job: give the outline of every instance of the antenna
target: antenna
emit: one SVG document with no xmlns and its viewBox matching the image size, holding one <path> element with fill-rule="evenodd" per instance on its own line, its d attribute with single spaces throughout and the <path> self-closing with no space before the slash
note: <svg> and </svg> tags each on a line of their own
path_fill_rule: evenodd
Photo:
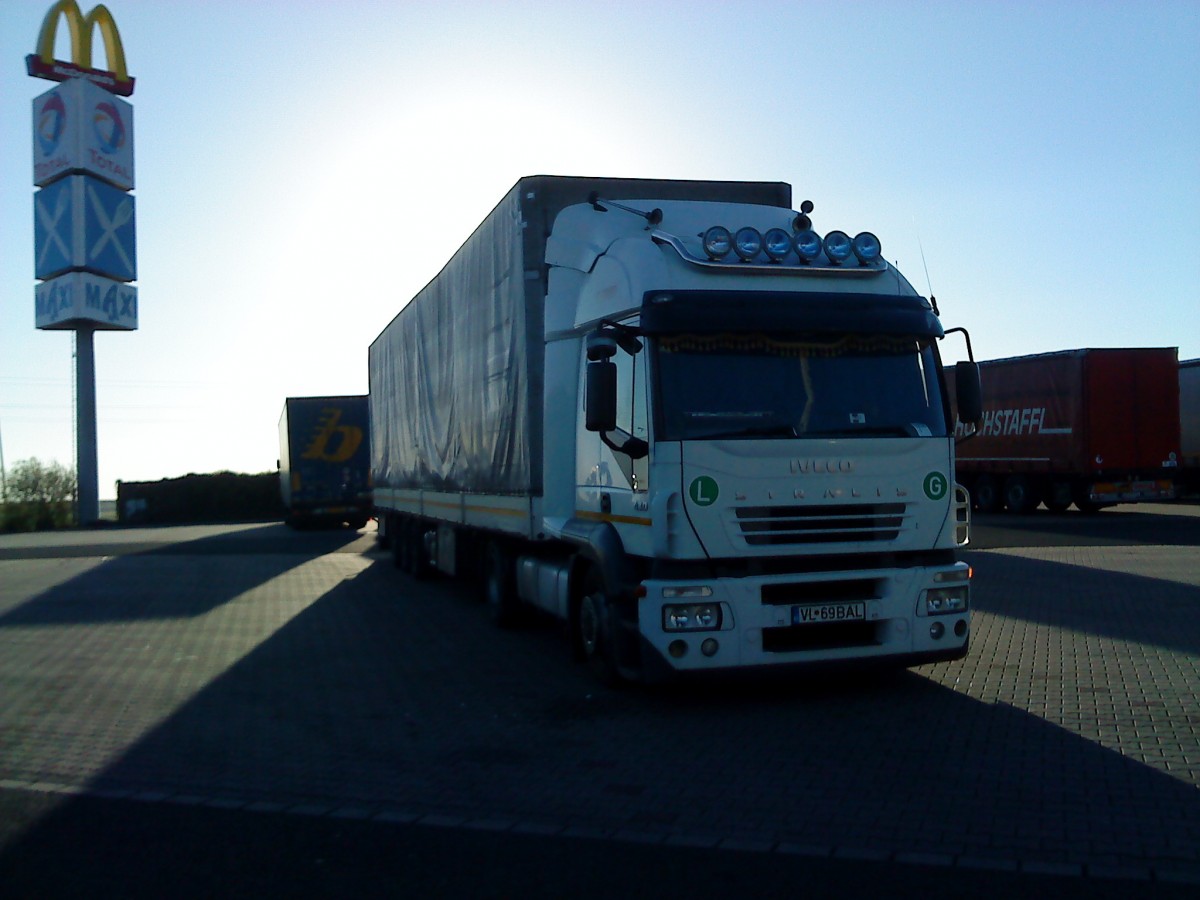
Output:
<svg viewBox="0 0 1200 900">
<path fill-rule="evenodd" d="M 918 226 L 917 225 L 915 215 L 914 217 L 914 230 L 916 234 L 920 253 L 927 282 L 927 287 L 929 294 L 929 299 L 935 315 L 940 316 L 940 312 L 937 305 L 936 299 L 933 293 L 931 282 Z"/>
</svg>

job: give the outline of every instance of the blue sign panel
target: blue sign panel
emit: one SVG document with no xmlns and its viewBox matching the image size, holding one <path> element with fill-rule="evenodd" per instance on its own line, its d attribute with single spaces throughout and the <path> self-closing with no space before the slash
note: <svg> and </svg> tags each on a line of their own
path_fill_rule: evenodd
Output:
<svg viewBox="0 0 1200 900">
<path fill-rule="evenodd" d="M 66 271 L 87 271 L 124 282 L 136 280 L 135 197 L 91 176 L 76 175 L 63 178 L 35 193 L 35 278 L 47 279 Z"/>
</svg>

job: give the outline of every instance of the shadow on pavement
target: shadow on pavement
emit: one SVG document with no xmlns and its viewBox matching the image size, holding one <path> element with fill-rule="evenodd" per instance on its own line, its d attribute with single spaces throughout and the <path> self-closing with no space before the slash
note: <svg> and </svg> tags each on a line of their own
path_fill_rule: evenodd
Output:
<svg viewBox="0 0 1200 900">
<path fill-rule="evenodd" d="M 171 540 L 162 536 L 180 533 L 176 530 L 139 529 L 122 543 L 106 545 L 57 545 L 18 551 L 24 559 L 73 558 L 104 558 L 103 562 L 0 613 L 0 629 L 17 626 L 62 625 L 197 617 L 311 559 L 355 547 L 364 552 L 374 547 L 373 536 L 349 530 L 294 532 L 281 524 L 271 524 L 188 540 Z"/>
<path fill-rule="evenodd" d="M 972 549 L 984 549 L 1011 547 L 1083 545 L 1127 545 L 1200 546 L 1200 516 L 1162 512 L 1163 507 L 1157 507 L 1155 512 L 1139 512 L 1134 505 L 1087 515 L 1074 510 L 1063 513 L 1053 513 L 1042 510 L 1020 516 L 1003 513 L 972 515 Z"/>
<path fill-rule="evenodd" d="M 173 797 L 177 803 L 240 807 L 362 817 L 383 813 L 456 825 L 466 847 L 481 822 L 496 831 L 534 826 L 655 842 L 673 838 L 714 844 L 723 839 L 790 843 L 826 857 L 841 852 L 929 855 L 946 860 L 1040 861 L 1099 872 L 1104 866 L 1167 869 L 1200 861 L 1200 809 L 1196 788 L 1008 704 L 982 702 L 912 671 L 874 679 L 811 678 L 752 689 L 603 690 L 595 687 L 551 628 L 501 633 L 488 626 L 486 611 L 464 592 L 443 583 L 418 584 L 377 562 L 314 601 L 92 780 L 89 789 Z M 87 841 L 94 800 L 70 799 L 3 850 L 0 871 L 15 871 L 66 833 Z M 504 859 L 480 849 L 478 858 L 462 857 L 439 876 L 496 897 L 529 880 L 523 853 Z M 416 829 L 373 840 L 412 862 L 412 878 L 435 878 L 445 856 L 413 857 L 429 833 Z M 236 849 L 197 848 L 232 866 L 282 865 L 276 857 L 299 853 L 301 866 L 311 864 L 309 843 L 271 840 L 266 861 L 235 860 Z M 559 872 L 576 845 L 563 839 L 538 854 L 550 872 Z M 1032 591 L 1050 564 L 1011 560 Z M 1015 590 L 994 601 L 1033 613 L 1036 602 Z M 673 870 L 641 863 L 651 884 L 670 887 Z M 310 817 L 293 815 L 261 820 L 301 833 Z M 780 865 L 779 854 L 746 856 L 746 868 Z M 392 862 L 379 858 L 359 863 L 380 874 L 395 872 Z M 181 836 L 193 825 L 186 814 L 171 810 Z M 1129 638 L 1179 640 L 1151 629 Z M 141 816 L 142 805 L 129 803 L 127 815 Z"/>
<path fill-rule="evenodd" d="M 1172 580 L 1097 569 L 1015 555 L 972 552 L 964 554 L 974 569 L 972 600 L 976 609 L 1103 637 L 1200 655 L 1200 587 Z"/>
</svg>

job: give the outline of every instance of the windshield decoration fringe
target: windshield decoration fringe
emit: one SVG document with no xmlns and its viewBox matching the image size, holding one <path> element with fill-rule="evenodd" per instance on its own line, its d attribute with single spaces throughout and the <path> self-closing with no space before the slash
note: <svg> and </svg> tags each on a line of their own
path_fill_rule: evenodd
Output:
<svg viewBox="0 0 1200 900">
<path fill-rule="evenodd" d="M 900 337 L 885 335 L 847 335 L 835 340 L 816 341 L 808 340 L 781 340 L 761 335 L 724 333 L 720 334 L 682 334 L 660 338 L 660 352 L 677 353 L 753 352 L 782 357 L 833 357 L 856 353 L 900 355 L 917 352 L 920 348 L 917 340 L 911 337 Z"/>
</svg>

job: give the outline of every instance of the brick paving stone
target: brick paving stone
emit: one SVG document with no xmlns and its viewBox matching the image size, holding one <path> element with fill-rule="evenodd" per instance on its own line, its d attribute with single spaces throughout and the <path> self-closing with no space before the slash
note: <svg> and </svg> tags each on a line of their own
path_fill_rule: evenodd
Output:
<svg viewBox="0 0 1200 900">
<path fill-rule="evenodd" d="M 38 783 L 107 796 L 167 798 L 171 803 L 236 804 L 242 808 L 460 827 L 503 827 L 517 833 L 617 835 L 660 842 L 750 845 L 803 854 L 1071 873 L 1186 872 L 1200 860 L 1200 589 L 1194 547 L 1049 547 L 970 551 L 976 571 L 972 653 L 964 660 L 871 679 L 810 678 L 751 686 L 605 691 L 571 662 L 557 629 L 537 624 L 511 633 L 494 631 L 470 591 L 444 581 L 411 582 L 372 548 L 316 554 L 219 552 L 199 547 L 110 558 L 19 559 L 0 554 L 0 788 Z"/>
</svg>

